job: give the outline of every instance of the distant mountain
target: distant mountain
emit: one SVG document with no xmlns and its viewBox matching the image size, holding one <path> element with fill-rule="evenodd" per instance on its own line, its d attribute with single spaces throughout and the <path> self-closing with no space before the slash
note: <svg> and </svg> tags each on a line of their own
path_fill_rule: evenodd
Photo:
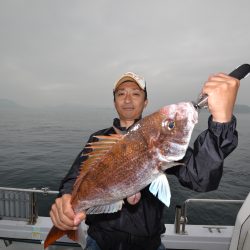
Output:
<svg viewBox="0 0 250 250">
<path fill-rule="evenodd" d="M 110 109 L 112 108 L 113 110 L 113 106 L 103 106 L 87 105 L 79 104 L 69 103 L 65 103 L 60 105 L 55 106 L 51 106 L 48 108 L 55 109 L 84 109 L 82 108 L 87 109 Z"/>
<path fill-rule="evenodd" d="M 244 105 L 236 104 L 234 108 L 234 112 L 237 113 L 250 113 L 250 106 Z"/>
<path fill-rule="evenodd" d="M 85 111 L 90 112 L 90 111 L 95 112 L 95 110 L 110 110 L 110 111 L 114 110 L 114 108 L 109 106 L 89 106 L 77 104 L 64 104 L 56 106 L 52 106 L 32 107 L 27 107 L 19 104 L 9 99 L 0 98 L 0 110 L 7 110 L 5 111 L 16 110 L 35 111 L 40 111 L 45 112 L 49 111 L 54 112 L 60 111 L 61 112 L 72 112 L 76 111 L 77 112 L 81 111 L 81 112 Z"/>
<path fill-rule="evenodd" d="M 18 108 L 23 107 L 21 106 L 15 102 L 11 100 L 7 99 L 0 99 L 0 108 Z"/>
</svg>

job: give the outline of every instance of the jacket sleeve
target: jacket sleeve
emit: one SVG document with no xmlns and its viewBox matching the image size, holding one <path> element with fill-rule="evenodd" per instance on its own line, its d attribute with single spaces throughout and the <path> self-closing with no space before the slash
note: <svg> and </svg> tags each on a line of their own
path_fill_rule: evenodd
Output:
<svg viewBox="0 0 250 250">
<path fill-rule="evenodd" d="M 190 146 L 188 149 L 185 156 L 181 162 L 185 164 L 171 168 L 166 171 L 167 174 L 172 174 L 176 175 L 182 185 L 196 191 L 203 192 L 209 191 L 217 189 L 223 172 L 223 163 L 225 158 L 237 147 L 238 141 L 238 134 L 236 130 L 236 118 L 233 116 L 231 121 L 227 123 L 221 123 L 213 122 L 211 115 L 208 121 L 208 129 L 201 133 L 197 138 L 194 143 L 193 150 Z"/>
</svg>

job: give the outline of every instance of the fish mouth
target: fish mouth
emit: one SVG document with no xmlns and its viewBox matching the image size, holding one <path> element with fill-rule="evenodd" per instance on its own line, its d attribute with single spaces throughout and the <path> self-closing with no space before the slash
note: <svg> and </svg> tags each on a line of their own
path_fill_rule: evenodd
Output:
<svg viewBox="0 0 250 250">
<path fill-rule="evenodd" d="M 186 104 L 187 106 L 188 107 L 183 110 L 185 115 L 186 111 L 187 112 L 189 113 L 190 121 L 194 124 L 198 123 L 198 113 L 197 108 L 196 110 L 194 106 L 191 102 L 187 102 Z"/>
<path fill-rule="evenodd" d="M 198 123 L 198 112 L 196 108 L 195 110 L 195 108 L 191 103 L 191 105 L 193 108 L 193 114 L 192 121 L 194 124 Z"/>
</svg>

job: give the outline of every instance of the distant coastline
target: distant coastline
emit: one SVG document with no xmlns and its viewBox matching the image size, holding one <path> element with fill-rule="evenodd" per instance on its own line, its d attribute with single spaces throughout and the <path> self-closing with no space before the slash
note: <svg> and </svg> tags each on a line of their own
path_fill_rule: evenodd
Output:
<svg viewBox="0 0 250 250">
<path fill-rule="evenodd" d="M 243 105 L 237 104 L 236 106 L 235 104 L 234 112 L 237 113 L 250 113 L 250 107 L 247 105 Z"/>
<path fill-rule="evenodd" d="M 112 107 L 107 107 L 99 106 L 101 107 L 95 106 L 87 106 L 89 107 L 79 105 L 69 104 L 62 104 L 62 105 L 55 107 L 51 107 L 37 108 L 40 110 L 48 110 L 46 109 L 52 110 L 56 110 L 56 109 L 68 111 L 68 110 L 75 109 L 83 108 L 90 109 L 88 108 L 95 109 L 109 109 Z M 14 101 L 13 100 L 0 98 L 0 110 L 13 110 L 17 109 L 18 110 L 22 109 L 27 110 L 33 109 L 35 108 L 26 107 L 21 105 Z M 250 106 L 242 104 L 236 104 L 234 109 L 234 113 L 242 113 L 249 114 L 250 112 Z"/>
</svg>

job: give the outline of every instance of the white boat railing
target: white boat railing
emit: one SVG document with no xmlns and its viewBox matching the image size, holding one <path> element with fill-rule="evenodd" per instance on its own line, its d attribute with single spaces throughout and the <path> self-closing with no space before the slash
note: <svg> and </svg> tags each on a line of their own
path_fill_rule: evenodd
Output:
<svg viewBox="0 0 250 250">
<path fill-rule="evenodd" d="M 46 195 L 49 194 L 59 194 L 59 192 L 57 191 L 53 191 L 48 188 L 50 187 L 44 187 L 40 189 L 34 188 L 29 189 L 19 188 L 2 187 L 0 187 L 0 192 L 1 190 L 6 191 L 17 191 L 21 192 L 34 193 L 38 193 Z"/>
<path fill-rule="evenodd" d="M 52 191 L 48 188 L 43 188 L 39 189 L 33 188 L 29 189 L 17 188 L 0 187 L 0 250 L 1 248 L 1 239 L 5 242 L 18 242 L 24 241 L 28 243 L 41 244 L 47 235 L 52 226 L 52 223 L 49 217 L 38 216 L 37 209 L 39 200 L 38 193 L 45 196 L 50 195 L 57 195 L 59 191 Z M 249 220 L 245 223 L 242 218 L 249 217 L 249 198 L 247 204 L 245 201 L 237 216 L 239 226 L 234 230 L 235 226 L 230 226 L 224 225 L 220 226 L 208 225 L 195 225 L 187 224 L 187 216 L 189 205 L 195 203 L 218 203 L 227 204 L 225 203 L 239 204 L 243 203 L 243 200 L 206 199 L 187 199 L 182 206 L 176 206 L 175 224 L 165 224 L 166 228 L 166 232 L 162 236 L 162 241 L 164 245 L 171 249 L 192 249 L 209 250 L 213 249 L 224 250 L 228 250 L 231 243 L 232 235 L 239 231 L 238 228 L 242 228 L 250 225 Z M 65 237 L 58 242 L 58 244 L 73 244 Z M 245 238 L 246 233 L 244 233 L 242 237 L 237 236 L 236 240 L 238 243 L 238 238 Z M 85 235 L 86 236 L 87 225 L 83 224 Z M 30 198 L 27 200 L 21 198 L 26 196 Z M 15 249 L 27 249 L 27 248 L 18 247 Z M 242 207 L 246 204 L 246 205 L 243 212 L 242 211 Z M 21 212 L 24 213 L 23 218 L 21 218 Z M 250 229 L 243 231 L 247 233 Z M 4 246 L 6 249 L 6 244 Z"/>
<path fill-rule="evenodd" d="M 39 193 L 44 195 L 53 194 L 55 195 L 58 194 L 58 191 L 52 191 L 48 189 L 50 188 L 45 187 L 40 189 L 32 188 L 33 189 L 14 188 L 4 187 L 0 187 L 0 218 L 2 219 L 17 220 L 26 221 L 30 224 L 35 224 L 38 216 L 37 207 L 37 198 L 36 194 Z"/>
<path fill-rule="evenodd" d="M 176 206 L 175 213 L 175 233 L 180 234 L 186 234 L 186 225 L 188 220 L 187 219 L 187 213 L 188 205 L 191 203 L 211 203 L 216 204 L 214 203 L 227 204 L 241 204 L 245 201 L 243 200 L 235 200 L 217 199 L 198 199 L 190 198 L 185 201 L 182 206 L 178 205 Z"/>
<path fill-rule="evenodd" d="M 59 192 L 51 190 L 47 187 L 44 187 L 39 189 L 35 188 L 28 189 L 20 188 L 0 187 L 0 218 L 6 219 L 19 220 L 23 220 L 28 221 L 29 224 L 35 224 L 36 220 L 38 216 L 37 209 L 37 199 L 36 194 L 51 195 L 58 195 Z M 236 200 L 214 199 L 192 199 L 192 198 L 185 201 L 182 206 L 177 205 L 175 211 L 175 234 L 186 234 L 187 215 L 188 205 L 192 203 L 220 203 L 224 204 L 228 203 L 235 204 L 242 204 L 245 200 Z"/>
</svg>

